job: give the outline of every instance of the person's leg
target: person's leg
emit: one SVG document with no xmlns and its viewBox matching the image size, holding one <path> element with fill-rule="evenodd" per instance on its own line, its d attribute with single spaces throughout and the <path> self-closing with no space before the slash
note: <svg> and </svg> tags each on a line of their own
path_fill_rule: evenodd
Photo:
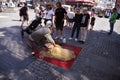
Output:
<svg viewBox="0 0 120 80">
<path fill-rule="evenodd" d="M 28 15 L 26 15 L 27 27 L 29 24 L 29 19 Z"/>
<path fill-rule="evenodd" d="M 23 26 L 26 20 L 26 17 L 27 16 L 23 15 L 23 19 L 21 24 L 21 28 L 23 28 Z"/>
<path fill-rule="evenodd" d="M 85 26 L 83 29 L 83 41 L 85 42 L 86 41 L 87 33 L 87 28 Z"/>
<path fill-rule="evenodd" d="M 59 30 L 59 34 L 61 39 L 63 38 L 63 30 Z"/>
<path fill-rule="evenodd" d="M 66 26 L 69 27 L 69 20 L 68 22 L 69 18 L 67 16 L 66 21 Z"/>
<path fill-rule="evenodd" d="M 62 20 L 58 20 L 55 22 L 56 28 L 56 39 L 60 37 L 62 37 L 63 33 L 63 28 L 64 22 L 60 21 Z"/>
<path fill-rule="evenodd" d="M 70 22 L 70 29 L 73 25 L 73 22 Z"/>
<path fill-rule="evenodd" d="M 71 39 L 72 38 L 73 38 L 75 30 L 76 30 L 77 26 L 77 24 L 75 23 L 72 29 Z"/>
<path fill-rule="evenodd" d="M 77 27 L 76 38 L 77 39 L 78 39 L 80 30 L 80 25 L 78 23 Z"/>
<path fill-rule="evenodd" d="M 22 20 L 21 27 L 22 29 L 25 21 L 26 20 Z"/>
<path fill-rule="evenodd" d="M 91 25 L 90 30 L 93 30 L 94 24 L 93 20 L 90 24 Z"/>
<path fill-rule="evenodd" d="M 22 20 L 22 16 L 23 16 L 21 12 L 19 13 L 20 19 L 21 22 Z"/>
<path fill-rule="evenodd" d="M 22 16 L 20 16 L 20 21 L 22 21 Z"/>
<path fill-rule="evenodd" d="M 63 31 L 64 21 L 62 21 L 60 25 L 60 32 L 59 30 L 60 33 L 59 34 L 61 39 L 63 39 Z"/>
<path fill-rule="evenodd" d="M 56 35 L 55 39 L 59 38 L 59 22 L 56 21 L 55 23 L 56 29 Z"/>
<path fill-rule="evenodd" d="M 91 23 L 91 27 L 90 30 L 93 30 L 93 25 Z"/>
<path fill-rule="evenodd" d="M 82 27 L 80 28 L 81 32 L 81 37 L 80 41 L 83 41 L 84 35 L 84 27 Z"/>
<path fill-rule="evenodd" d="M 46 26 L 47 19 L 46 20 L 45 18 L 44 23 Z"/>
<path fill-rule="evenodd" d="M 110 32 L 107 34 L 112 34 L 114 27 L 114 23 L 110 23 Z"/>
</svg>

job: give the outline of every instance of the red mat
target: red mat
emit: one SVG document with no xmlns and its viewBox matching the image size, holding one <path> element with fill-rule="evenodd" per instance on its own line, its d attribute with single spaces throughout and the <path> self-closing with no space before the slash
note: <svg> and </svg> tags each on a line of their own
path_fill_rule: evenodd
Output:
<svg viewBox="0 0 120 80">
<path fill-rule="evenodd" d="M 65 69 L 69 69 L 72 65 L 77 57 L 74 59 L 67 61 L 62 61 L 57 59 L 49 58 L 46 57 L 42 58 L 38 57 L 41 55 L 39 55 L 37 50 L 34 50 L 35 54 L 35 57 L 42 59 L 48 62 L 50 62 L 50 63 L 63 68 Z M 61 44 L 63 48 L 69 49 L 73 51 L 74 51 L 75 55 L 78 56 L 82 48 L 81 47 L 77 47 L 75 46 L 62 43 L 63 44 Z"/>
</svg>

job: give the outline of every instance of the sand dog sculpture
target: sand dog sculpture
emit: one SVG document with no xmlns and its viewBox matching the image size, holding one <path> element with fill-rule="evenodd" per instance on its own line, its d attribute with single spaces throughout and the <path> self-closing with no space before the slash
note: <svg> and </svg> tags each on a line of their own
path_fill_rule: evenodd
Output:
<svg viewBox="0 0 120 80">
<path fill-rule="evenodd" d="M 45 45 L 49 47 L 48 50 L 42 49 L 39 53 L 41 56 L 46 57 L 53 58 L 65 61 L 68 61 L 75 58 L 76 57 L 73 51 L 71 50 L 62 48 L 61 46 L 57 44 L 56 46 L 49 44 L 47 44 Z"/>
</svg>

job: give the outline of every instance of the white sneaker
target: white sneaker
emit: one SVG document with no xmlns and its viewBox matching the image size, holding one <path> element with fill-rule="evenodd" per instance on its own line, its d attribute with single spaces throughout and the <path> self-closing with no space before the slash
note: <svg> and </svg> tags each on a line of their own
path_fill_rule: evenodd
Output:
<svg viewBox="0 0 120 80">
<path fill-rule="evenodd" d="M 32 56 L 33 55 L 36 53 L 32 52 Z"/>
<path fill-rule="evenodd" d="M 55 39 L 58 39 L 60 37 L 55 37 Z"/>
<path fill-rule="evenodd" d="M 78 41 L 77 37 L 76 39 L 75 37 L 75 41 Z"/>
<path fill-rule="evenodd" d="M 70 37 L 69 40 L 72 40 L 72 37 Z"/>
<path fill-rule="evenodd" d="M 63 38 L 64 37 L 60 37 L 61 41 Z"/>
</svg>

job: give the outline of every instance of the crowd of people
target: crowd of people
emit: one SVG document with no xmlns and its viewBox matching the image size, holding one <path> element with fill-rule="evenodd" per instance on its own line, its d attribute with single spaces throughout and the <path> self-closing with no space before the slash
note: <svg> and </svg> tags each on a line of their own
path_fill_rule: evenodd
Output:
<svg viewBox="0 0 120 80">
<path fill-rule="evenodd" d="M 39 4 L 36 4 L 34 10 L 36 19 L 40 17 L 44 20 L 45 27 L 43 27 L 35 31 L 29 35 L 30 41 L 37 43 L 37 44 L 42 43 L 42 45 L 47 46 L 45 47 L 49 47 L 44 44 L 48 43 L 52 43 L 55 47 L 56 44 L 54 40 L 62 39 L 60 40 L 62 40 L 64 36 L 63 32 L 64 26 L 64 21 L 67 20 L 67 26 L 73 26 L 71 27 L 72 29 L 70 38 L 69 36 L 69 40 L 70 40 L 74 38 L 74 33 L 76 32 L 75 38 L 74 40 L 80 43 L 84 44 L 86 41 L 88 29 L 88 26 L 91 25 L 90 30 L 93 30 L 96 18 L 95 19 L 94 13 L 94 9 L 91 10 L 91 14 L 90 15 L 87 8 L 79 9 L 81 8 L 76 8 L 74 13 L 72 10 L 71 13 L 67 11 L 67 10 L 63 8 L 61 3 L 59 2 L 56 3 L 56 7 L 55 11 L 53 11 L 52 6 L 49 4 L 46 5 L 46 9 L 44 10 L 41 9 Z M 22 27 L 23 29 L 24 25 L 23 25 L 26 21 L 28 26 L 29 25 L 28 20 L 29 22 L 29 15 L 28 10 L 26 2 L 23 7 L 20 8 L 20 20 L 22 20 L 21 28 Z M 114 26 L 115 21 L 116 23 L 117 14 L 118 16 L 116 8 L 114 8 L 109 21 L 110 23 L 110 32 L 108 33 L 109 35 L 112 34 Z M 53 31 L 56 32 L 55 34 L 56 34 L 54 39 L 53 39 L 52 35 Z M 53 23 L 55 26 L 55 31 L 54 31 L 53 27 Z M 80 40 L 79 37 L 79 32 L 80 34 Z M 73 15 L 70 15 L 71 14 Z"/>
</svg>

